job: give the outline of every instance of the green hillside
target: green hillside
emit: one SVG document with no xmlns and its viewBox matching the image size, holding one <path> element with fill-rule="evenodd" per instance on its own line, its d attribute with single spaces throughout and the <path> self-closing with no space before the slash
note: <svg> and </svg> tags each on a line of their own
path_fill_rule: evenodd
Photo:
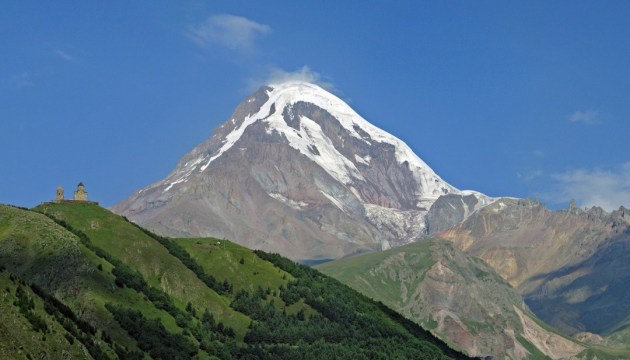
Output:
<svg viewBox="0 0 630 360">
<path fill-rule="evenodd" d="M 0 358 L 104 358 L 209 359 L 213 358 L 272 359 L 429 359 L 468 358 L 451 349 L 418 326 L 378 303 L 374 302 L 321 273 L 278 256 L 250 250 L 225 240 L 209 239 L 170 239 L 157 236 L 94 204 L 82 203 L 47 203 L 39 206 L 33 211 L 0 205 L 0 290 L 1 294 Z"/>
<path fill-rule="evenodd" d="M 81 343 L 55 319 L 53 315 L 45 313 L 45 302 L 33 292 L 29 286 L 22 284 L 5 270 L 1 269 L 0 278 L 0 359 L 29 359 L 40 358 L 43 353 L 48 359 L 79 358 L 84 357 Z"/>
</svg>

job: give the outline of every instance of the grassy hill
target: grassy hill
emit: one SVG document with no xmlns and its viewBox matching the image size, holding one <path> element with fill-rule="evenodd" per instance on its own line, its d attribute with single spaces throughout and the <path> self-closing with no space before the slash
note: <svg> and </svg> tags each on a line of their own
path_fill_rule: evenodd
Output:
<svg viewBox="0 0 630 360">
<path fill-rule="evenodd" d="M 467 357 L 453 350 L 424 330 L 396 313 L 314 270 L 275 255 L 250 250 L 225 240 L 209 239 L 170 239 L 157 236 L 94 204 L 63 204 L 47 203 L 39 206 L 33 211 L 0 205 L 0 290 L 1 294 L 0 358 L 104 358 L 117 359 L 169 358 L 318 359 L 328 358 L 359 359 L 442 359 Z"/>
</svg>

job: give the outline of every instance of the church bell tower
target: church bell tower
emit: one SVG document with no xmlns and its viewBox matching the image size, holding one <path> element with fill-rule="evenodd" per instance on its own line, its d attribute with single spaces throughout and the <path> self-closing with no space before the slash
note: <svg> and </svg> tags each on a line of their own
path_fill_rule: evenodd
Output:
<svg viewBox="0 0 630 360">
<path fill-rule="evenodd" d="M 57 188 L 56 194 L 56 198 L 55 201 L 58 202 L 62 202 L 64 199 L 64 190 L 62 186 L 60 184 Z"/>
</svg>

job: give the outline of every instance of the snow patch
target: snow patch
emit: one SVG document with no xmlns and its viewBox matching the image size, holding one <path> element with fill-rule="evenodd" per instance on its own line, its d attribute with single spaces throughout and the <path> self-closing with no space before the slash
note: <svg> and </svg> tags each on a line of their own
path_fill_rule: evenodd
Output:
<svg viewBox="0 0 630 360">
<path fill-rule="evenodd" d="M 225 137 L 224 142 L 222 146 L 215 155 L 210 158 L 207 163 L 200 168 L 200 172 L 205 171 L 208 166 L 216 159 L 221 156 L 224 152 L 228 150 L 240 139 L 244 132 L 247 127 L 252 124 L 259 120 L 256 116 L 247 116 L 244 120 L 240 127 L 237 128 L 231 132 Z"/>
<path fill-rule="evenodd" d="M 470 214 L 470 210 L 468 206 L 464 201 L 463 196 L 460 200 L 462 204 L 462 208 L 464 209 L 464 219 L 466 219 L 468 218 Z"/>
<path fill-rule="evenodd" d="M 176 180 L 169 182 L 167 187 L 162 192 L 166 192 L 169 190 L 175 185 L 180 183 L 187 182 L 192 174 L 196 169 L 200 163 L 205 159 L 202 157 L 189 164 L 187 162 L 183 170 L 171 175 L 167 180 L 175 177 L 180 176 Z"/>
<path fill-rule="evenodd" d="M 423 194 L 436 198 L 444 194 L 443 188 L 449 193 L 458 191 L 455 188 L 445 182 L 401 140 L 366 121 L 342 100 L 318 86 L 313 84 L 302 82 L 286 82 L 281 84 L 272 84 L 273 89 L 270 93 L 279 108 L 284 108 L 285 105 L 301 101 L 312 103 L 326 110 L 339 121 L 342 126 L 354 137 L 366 141 L 370 140 L 394 145 L 396 158 L 399 163 L 407 163 L 412 171 L 416 180 L 420 183 Z M 369 139 L 360 135 L 355 129 L 355 126 L 369 135 Z"/>
<path fill-rule="evenodd" d="M 302 83 L 306 88 L 282 87 L 278 89 L 267 90 L 269 97 L 268 101 L 264 104 L 257 113 L 247 116 L 241 125 L 226 136 L 220 149 L 208 159 L 206 163 L 199 169 L 202 173 L 208 166 L 236 143 L 250 125 L 258 121 L 264 121 L 269 125 L 265 131 L 270 134 L 275 131 L 285 136 L 291 146 L 318 164 L 334 178 L 342 183 L 347 184 L 351 182 L 353 178 L 364 179 L 351 161 L 347 159 L 336 150 L 332 142 L 323 132 L 319 125 L 306 117 L 302 117 L 299 131 L 288 126 L 282 117 L 282 109 L 298 101 L 310 101 L 323 108 L 327 108 L 326 104 L 321 104 L 322 101 L 330 103 L 323 94 L 333 96 L 315 85 Z M 319 155 L 313 154 L 312 148 L 317 148 Z M 272 105 L 278 110 L 272 114 L 271 109 Z"/>
<path fill-rule="evenodd" d="M 301 124 L 299 133 L 294 129 L 285 134 L 289 141 L 289 145 L 298 150 L 321 167 L 335 179 L 344 184 L 352 183 L 353 179 L 364 179 L 360 172 L 352 162 L 339 153 L 332 142 L 324 133 L 319 124 L 312 120 L 306 117 L 300 117 Z M 308 147 L 313 147 L 317 149 L 319 156 L 314 154 Z M 302 136 L 297 136 L 298 133 Z"/>
<path fill-rule="evenodd" d="M 387 250 L 391 248 L 391 244 L 388 241 L 384 240 L 382 241 L 381 242 L 381 250 L 383 251 Z"/>
<path fill-rule="evenodd" d="M 258 112 L 247 117 L 239 127 L 227 135 L 221 148 L 199 170 L 204 171 L 213 161 L 234 145 L 242 135 L 248 126 L 260 120 L 264 121 L 269 125 L 265 130 L 270 134 L 275 131 L 285 136 L 289 141 L 290 145 L 312 160 L 316 162 L 338 181 L 345 184 L 350 183 L 353 178 L 364 179 L 353 163 L 338 152 L 316 123 L 303 117 L 299 131 L 288 126 L 282 116 L 283 109 L 299 101 L 312 103 L 328 111 L 354 137 L 370 142 L 376 141 L 394 145 L 396 157 L 399 163 L 407 163 L 420 187 L 419 197 L 428 196 L 435 199 L 446 192 L 458 191 L 442 180 L 402 141 L 371 124 L 359 115 L 342 100 L 314 84 L 303 82 L 295 81 L 278 84 L 274 84 L 266 91 L 269 97 L 268 101 L 262 106 Z M 321 155 L 314 155 L 308 145 L 314 145 Z M 369 165 L 369 158 L 354 159 L 358 162 Z M 274 113 L 269 114 L 272 106 L 278 110 Z M 360 129 L 365 136 L 361 136 L 355 128 Z"/>
<path fill-rule="evenodd" d="M 500 201 L 496 204 L 498 205 L 498 209 L 497 207 L 493 207 L 492 210 L 495 213 L 497 213 L 505 209 L 507 206 L 506 204 Z"/>
<path fill-rule="evenodd" d="M 316 122 L 303 115 L 300 119 L 299 130 L 288 125 L 283 118 L 283 111 L 298 102 L 311 103 L 329 112 L 351 136 L 371 144 L 377 142 L 394 145 L 396 161 L 403 166 L 408 167 L 418 185 L 415 196 L 420 208 L 428 209 L 439 196 L 450 193 L 465 194 L 444 181 L 401 140 L 366 121 L 341 99 L 318 86 L 314 84 L 297 81 L 274 84 L 265 90 L 269 98 L 258 111 L 245 117 L 240 125 L 225 137 L 220 148 L 211 154 L 206 154 L 202 160 L 204 164 L 198 168 L 199 172 L 205 171 L 211 163 L 232 147 L 242 136 L 247 128 L 258 121 L 262 121 L 266 124 L 265 131 L 269 134 L 277 133 L 286 139 L 289 145 L 316 163 L 332 177 L 343 185 L 350 185 L 356 180 L 365 180 L 355 164 L 370 166 L 372 159 L 368 156 L 362 157 L 355 154 L 350 160 L 341 154 Z M 476 192 L 480 207 L 485 206 L 494 200 Z M 237 120 L 231 119 L 234 125 Z"/>
<path fill-rule="evenodd" d="M 356 197 L 358 199 L 362 200 L 362 197 L 359 192 L 356 188 L 351 186 L 350 189 L 350 190 Z"/>
<path fill-rule="evenodd" d="M 355 154 L 354 156 L 356 162 L 369 166 L 370 164 L 371 157 L 368 155 L 364 157 L 359 156 Z"/>
<path fill-rule="evenodd" d="M 341 210 L 344 211 L 345 211 L 342 202 L 341 202 L 332 196 L 321 190 L 320 189 L 320 193 L 324 195 L 329 200 L 337 207 Z"/>
<path fill-rule="evenodd" d="M 297 201 L 290 199 L 278 193 L 269 193 L 268 195 L 277 200 L 278 200 L 292 208 L 299 210 L 309 205 L 309 204 L 305 202 Z"/>
<path fill-rule="evenodd" d="M 179 183 L 185 182 L 188 179 L 185 177 L 183 177 L 178 179 L 173 182 L 172 182 L 164 189 L 164 193 L 165 192 L 169 190 L 175 185 Z"/>
<path fill-rule="evenodd" d="M 379 230 L 391 232 L 399 239 L 404 239 L 408 242 L 422 238 L 425 232 L 425 224 L 424 217 L 427 211 L 409 210 L 401 210 L 393 208 L 384 207 L 373 204 L 364 204 L 367 219 Z"/>
</svg>

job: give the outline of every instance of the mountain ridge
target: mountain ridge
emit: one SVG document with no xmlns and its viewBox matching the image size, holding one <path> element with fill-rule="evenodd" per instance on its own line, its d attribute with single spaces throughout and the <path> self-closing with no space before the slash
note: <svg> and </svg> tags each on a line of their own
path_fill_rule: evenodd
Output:
<svg viewBox="0 0 630 360">
<path fill-rule="evenodd" d="M 383 302 L 408 318 L 426 327 L 457 348 L 473 356 L 507 359 L 523 359 L 548 356 L 553 359 L 581 358 L 579 354 L 587 348 L 578 342 L 564 337 L 535 318 L 518 293 L 481 260 L 461 252 L 454 244 L 443 240 L 427 239 L 381 252 L 361 255 L 337 260 L 316 266 L 318 270 L 337 279 L 372 298 Z"/>
<path fill-rule="evenodd" d="M 229 237 L 249 247 L 276 251 L 295 259 L 337 258 L 350 254 L 389 248 L 410 242 L 426 236 L 425 216 L 435 201 L 445 193 L 475 198 L 467 214 L 495 200 L 475 191 L 460 191 L 443 180 L 402 141 L 369 123 L 336 96 L 313 84 L 301 82 L 289 82 L 261 88 L 242 102 L 228 121 L 216 129 L 211 137 L 197 146 L 180 160 L 175 169 L 166 178 L 138 191 L 126 200 L 114 206 L 113 210 L 161 234 L 173 235 Z M 297 234 L 308 238 L 297 245 L 293 243 Z M 259 209 L 270 212 L 263 217 Z"/>
<path fill-rule="evenodd" d="M 370 124 L 340 99 L 315 85 L 302 83 L 287 83 L 263 87 L 240 103 L 230 119 L 214 131 L 213 135 L 182 158 L 175 169 L 166 178 L 138 191 L 113 210 L 162 235 L 181 236 L 211 236 L 234 239 L 247 247 L 280 253 L 293 259 L 309 263 L 390 249 L 436 236 L 451 241 L 468 255 L 478 256 L 530 301 L 544 300 L 536 309 L 538 314 L 546 301 L 564 298 L 566 294 L 555 291 L 563 287 L 539 288 L 541 281 L 529 275 L 555 276 L 554 271 L 593 254 L 596 245 L 608 231 L 597 222 L 604 214 L 596 209 L 579 216 L 591 217 L 591 223 L 573 219 L 581 210 L 572 208 L 568 214 L 547 211 L 538 201 L 512 198 L 492 198 L 474 191 L 462 191 L 445 182 L 403 142 Z M 588 329 L 570 319 L 546 316 L 545 320 L 570 335 Z M 566 279 L 555 279 L 553 283 L 566 284 Z M 573 311 L 560 302 L 557 308 Z M 541 244 L 549 244 L 551 251 L 545 251 Z M 580 297 L 584 290 L 573 289 Z"/>
<path fill-rule="evenodd" d="M 597 207 L 586 210 L 571 206 L 566 210 L 551 211 L 542 204 L 523 199 L 501 199 L 493 204 L 477 212 L 461 223 L 436 235 L 443 240 L 451 241 L 463 251 L 482 259 L 521 293 L 529 305 L 542 319 L 566 333 L 572 335 L 582 332 L 591 332 L 604 335 L 628 323 L 630 309 L 622 299 L 627 296 L 628 268 L 624 260 L 629 257 L 630 231 L 630 220 L 629 211 L 623 207 L 608 213 Z"/>
</svg>

